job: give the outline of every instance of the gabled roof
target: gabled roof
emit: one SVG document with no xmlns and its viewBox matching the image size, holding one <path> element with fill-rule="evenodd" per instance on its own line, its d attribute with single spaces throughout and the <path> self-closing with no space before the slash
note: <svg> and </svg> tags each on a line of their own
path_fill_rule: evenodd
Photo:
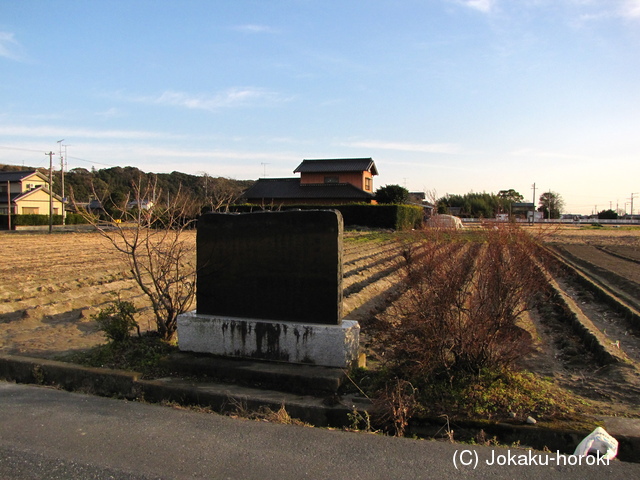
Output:
<svg viewBox="0 0 640 480">
<path fill-rule="evenodd" d="M 244 197 L 248 199 L 360 199 L 364 200 L 371 199 L 375 196 L 350 184 L 301 184 L 299 178 L 262 178 L 257 181 L 244 193 Z"/>
<path fill-rule="evenodd" d="M 39 186 L 35 188 L 21 193 L 14 196 L 12 195 L 11 202 L 15 202 L 19 200 L 22 200 L 35 193 L 39 191 L 42 191 L 48 195 L 50 195 L 49 189 L 43 186 Z M 58 201 L 62 202 L 62 198 L 58 195 L 54 193 L 52 197 Z"/>
<path fill-rule="evenodd" d="M 0 172 L 0 182 L 12 182 L 23 181 L 24 179 L 33 175 L 37 175 L 41 180 L 48 182 L 48 178 L 37 170 L 29 170 L 27 171 L 6 171 Z"/>
<path fill-rule="evenodd" d="M 316 159 L 312 160 L 306 159 L 294 170 L 294 173 L 322 173 L 345 172 L 355 172 L 370 171 L 372 175 L 378 175 L 377 169 L 372 158 L 349 158 L 345 159 Z"/>
</svg>

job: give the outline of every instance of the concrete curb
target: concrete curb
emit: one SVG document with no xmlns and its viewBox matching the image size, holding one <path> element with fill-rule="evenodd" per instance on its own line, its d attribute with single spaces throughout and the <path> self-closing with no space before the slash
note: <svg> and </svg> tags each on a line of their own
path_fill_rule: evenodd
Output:
<svg viewBox="0 0 640 480">
<path fill-rule="evenodd" d="M 255 411 L 265 407 L 277 412 L 283 405 L 291 417 L 316 426 L 342 427 L 350 423 L 349 416 L 354 410 L 363 411 L 371 406 L 368 400 L 356 397 L 344 397 L 333 405 L 327 405 L 325 399 L 311 396 L 245 387 L 240 385 L 209 383 L 172 378 L 144 380 L 139 373 L 101 368 L 85 367 L 73 364 L 45 359 L 10 355 L 0 355 L 0 378 L 9 381 L 47 386 L 53 386 L 70 391 L 75 391 L 103 396 L 153 402 L 174 402 L 184 405 L 193 405 L 209 407 L 218 412 Z"/>
<path fill-rule="evenodd" d="M 284 406 L 290 416 L 315 426 L 341 428 L 352 424 L 351 416 L 355 410 L 362 414 L 371 408 L 370 401 L 356 397 L 343 397 L 338 405 L 328 405 L 320 398 L 245 387 L 229 384 L 204 383 L 170 378 L 151 380 L 142 380 L 140 373 L 100 368 L 85 367 L 68 363 L 38 358 L 9 355 L 0 355 L 0 379 L 22 383 L 51 386 L 67 390 L 110 397 L 153 402 L 175 402 L 179 404 L 209 407 L 218 412 L 251 412 L 266 407 L 275 412 Z M 452 421 L 452 428 L 465 437 L 474 438 L 474 433 L 483 430 L 490 436 L 495 436 L 503 443 L 517 442 L 538 449 L 548 448 L 571 454 L 578 442 L 590 432 L 574 430 L 554 430 L 538 426 L 466 421 Z M 602 418 L 606 430 L 621 442 L 618 457 L 621 461 L 640 462 L 640 419 L 612 419 Z M 442 419 L 413 419 L 410 424 L 408 435 L 436 436 L 444 432 Z"/>
</svg>

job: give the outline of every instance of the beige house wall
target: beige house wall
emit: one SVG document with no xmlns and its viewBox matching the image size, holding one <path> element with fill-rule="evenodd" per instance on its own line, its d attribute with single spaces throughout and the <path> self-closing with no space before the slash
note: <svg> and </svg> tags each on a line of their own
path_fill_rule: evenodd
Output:
<svg viewBox="0 0 640 480">
<path fill-rule="evenodd" d="M 27 198 L 17 201 L 17 214 L 34 213 L 45 215 L 49 215 L 49 195 L 41 190 L 32 194 Z M 62 214 L 62 203 L 54 197 L 53 200 L 53 214 Z M 37 209 L 37 211 L 29 210 L 31 209 Z M 25 212 L 25 208 L 28 210 Z"/>
</svg>

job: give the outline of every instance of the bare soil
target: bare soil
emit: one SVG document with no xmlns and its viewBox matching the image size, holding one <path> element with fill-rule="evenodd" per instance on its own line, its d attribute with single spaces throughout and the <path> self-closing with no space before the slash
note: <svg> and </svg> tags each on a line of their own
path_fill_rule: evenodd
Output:
<svg viewBox="0 0 640 480">
<path fill-rule="evenodd" d="M 4 253 L 0 268 L 0 352 L 51 358 L 92 347 L 106 341 L 90 317 L 117 296 L 133 302 L 142 311 L 139 321 L 143 329 L 152 329 L 154 323 L 148 302 L 131 277 L 126 261 L 98 233 L 0 233 L 0 250 Z M 623 365 L 600 365 L 569 326 L 550 308 L 532 312 L 523 322 L 532 335 L 537 350 L 524 362 L 526 367 L 541 376 L 552 378 L 559 384 L 598 405 L 602 413 L 635 416 L 640 416 L 640 342 L 637 329 L 569 278 L 561 278 L 560 283 L 564 291 L 574 299 L 588 318 L 627 354 L 629 361 Z M 398 243 L 391 240 L 357 241 L 346 238 L 344 253 L 344 317 L 361 321 L 366 344 L 366 324 L 401 296 L 398 267 L 401 258 Z M 632 260 L 640 261 L 640 230 L 582 230 L 578 228 L 544 228 L 530 230 L 547 244 L 571 249 L 572 254 L 614 273 L 631 284 L 640 285 L 640 265 Z M 195 242 L 195 232 L 188 232 L 191 241 Z"/>
<path fill-rule="evenodd" d="M 560 385 L 580 395 L 596 405 L 603 414 L 640 417 L 640 325 L 633 322 L 631 318 L 616 311 L 568 275 L 558 275 L 557 279 L 564 293 L 568 295 L 611 345 L 619 349 L 626 363 L 603 365 L 589 351 L 567 323 L 549 308 L 532 312 L 532 319 L 538 339 L 538 353 L 527 359 L 526 366 L 537 373 L 551 377 Z M 580 266 L 584 273 L 603 282 L 612 294 L 625 298 L 636 308 L 640 301 L 640 229 L 631 230 L 614 228 L 599 230 L 582 229 L 569 227 L 545 233 L 545 241 L 559 253 Z"/>
</svg>

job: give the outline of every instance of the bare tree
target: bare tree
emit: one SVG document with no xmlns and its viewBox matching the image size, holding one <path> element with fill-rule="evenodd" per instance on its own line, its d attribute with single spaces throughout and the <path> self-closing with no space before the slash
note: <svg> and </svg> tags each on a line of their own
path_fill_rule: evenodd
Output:
<svg viewBox="0 0 640 480">
<path fill-rule="evenodd" d="M 198 209 L 193 199 L 180 190 L 170 198 L 163 196 L 154 181 L 148 182 L 140 178 L 132 187 L 130 194 L 119 201 L 114 201 L 105 195 L 99 197 L 94 190 L 96 197 L 101 199 L 104 209 L 98 216 L 81 207 L 71 198 L 77 210 L 119 251 L 126 256 L 133 278 L 151 302 L 155 317 L 157 329 L 162 338 L 169 341 L 174 338 L 177 327 L 177 316 L 189 310 L 193 302 L 196 282 L 195 247 L 194 237 L 184 235 L 185 231 L 192 228 Z M 159 198 L 164 200 L 154 203 Z"/>
<path fill-rule="evenodd" d="M 203 184 L 205 191 L 205 197 L 206 205 L 211 211 L 224 212 L 229 212 L 229 206 L 239 199 L 242 194 L 242 190 L 232 179 L 221 177 L 213 178 L 205 173 L 203 176 Z"/>
</svg>

